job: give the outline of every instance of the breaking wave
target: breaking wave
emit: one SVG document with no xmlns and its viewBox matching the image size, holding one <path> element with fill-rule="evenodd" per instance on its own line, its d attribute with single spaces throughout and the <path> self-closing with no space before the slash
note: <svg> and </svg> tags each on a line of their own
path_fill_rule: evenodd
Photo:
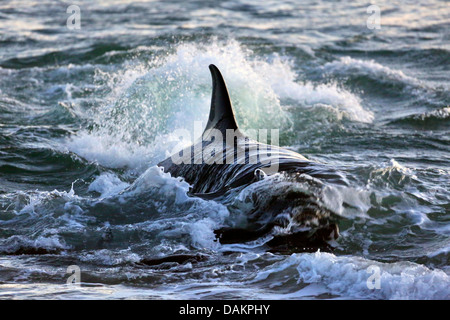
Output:
<svg viewBox="0 0 450 320">
<path fill-rule="evenodd" d="M 210 77 L 207 66 L 212 63 L 217 65 L 222 71 L 227 82 L 235 109 L 238 122 L 243 129 L 278 128 L 282 132 L 289 131 L 292 126 L 288 111 L 292 106 L 283 101 L 295 101 L 298 108 L 322 108 L 326 106 L 332 113 L 340 113 L 336 120 L 346 117 L 352 121 L 369 122 L 373 121 L 373 113 L 364 109 L 358 97 L 334 84 L 315 85 L 296 81 L 297 75 L 292 69 L 288 58 L 274 55 L 264 59 L 255 57 L 251 51 L 240 46 L 236 41 L 223 42 L 213 41 L 208 44 L 181 44 L 174 49 L 174 53 L 164 57 L 158 57 L 149 62 L 150 68 L 140 65 L 106 77 L 114 88 L 107 99 L 108 103 L 95 111 L 94 115 L 78 114 L 82 117 L 93 117 L 93 130 L 78 132 L 67 144 L 67 149 L 86 159 L 111 168 L 127 168 L 142 173 L 146 168 L 147 163 L 154 164 L 170 154 L 174 145 L 171 133 L 176 129 L 185 129 L 191 132 L 194 141 L 193 122 L 198 121 L 205 123 L 208 116 L 211 91 Z"/>
<path fill-rule="evenodd" d="M 432 270 L 422 265 L 406 262 L 391 263 L 387 264 L 356 257 L 338 256 L 328 253 L 317 252 L 310 254 L 294 254 L 288 258 L 259 272 L 254 281 L 263 281 L 273 275 L 286 273 L 291 268 L 298 272 L 297 283 L 306 283 L 316 285 L 312 288 L 308 287 L 292 294 L 293 298 L 330 293 L 336 297 L 342 298 L 365 299 L 449 299 L 448 290 L 450 283 L 450 277 L 444 272 L 440 270 Z M 374 274 L 374 270 L 379 270 L 379 288 L 375 287 L 375 283 L 369 277 Z M 278 283 L 280 287 L 284 283 Z"/>
</svg>

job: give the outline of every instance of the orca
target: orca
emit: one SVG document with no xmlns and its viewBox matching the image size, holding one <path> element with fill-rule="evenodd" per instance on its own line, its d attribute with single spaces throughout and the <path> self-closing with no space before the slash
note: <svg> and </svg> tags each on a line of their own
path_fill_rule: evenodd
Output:
<svg viewBox="0 0 450 320">
<path fill-rule="evenodd" d="M 202 136 L 190 146 L 176 153 L 157 165 L 174 177 L 181 177 L 191 185 L 189 195 L 211 200 L 227 199 L 227 195 L 234 190 L 239 190 L 275 174 L 282 174 L 287 176 L 291 182 L 306 181 L 320 189 L 323 181 L 339 184 L 347 184 L 343 175 L 319 163 L 312 161 L 293 151 L 278 146 L 261 143 L 247 136 L 238 126 L 228 90 L 222 74 L 216 66 L 212 64 L 209 67 L 212 78 L 212 94 L 209 118 Z M 245 226 L 224 227 L 216 231 L 216 236 L 221 243 L 241 243 L 255 240 L 271 233 L 277 225 L 282 228 L 295 221 L 296 229 L 287 234 L 275 235 L 265 244 L 277 251 L 315 251 L 319 249 L 326 250 L 330 249 L 328 242 L 337 238 L 339 234 L 337 225 L 334 221 L 336 214 L 319 203 L 316 195 L 290 190 L 283 195 L 272 196 L 269 191 L 260 197 L 265 198 L 250 209 Z"/>
</svg>

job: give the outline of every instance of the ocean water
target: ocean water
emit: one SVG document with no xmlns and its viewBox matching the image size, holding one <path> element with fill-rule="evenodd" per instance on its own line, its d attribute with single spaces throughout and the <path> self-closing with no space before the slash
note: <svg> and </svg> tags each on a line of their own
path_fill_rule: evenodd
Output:
<svg viewBox="0 0 450 320">
<path fill-rule="evenodd" d="M 368 1 L 194 1 L 187 3 L 180 1 L 8 1 L 0 1 L 0 299 L 8 299 L 336 299 L 450 299 L 450 7 L 447 1 L 375 1 L 380 10 L 380 29 L 374 29 Z M 208 64 L 217 64 L 226 79 L 238 121 L 242 129 L 279 128 L 281 145 L 343 173 L 349 186 L 337 186 L 324 181 L 319 202 L 337 214 L 340 233 L 332 252 L 270 252 L 264 247 L 267 237 L 243 244 L 219 244 L 213 230 L 245 220 L 244 212 L 256 204 L 250 200 L 284 190 L 285 177 L 278 175 L 237 191 L 226 201 L 205 200 L 188 196 L 189 183 L 162 172 L 156 165 L 174 150 L 174 129 L 192 130 L 193 121 L 207 121 L 211 92 Z M 148 266 L 138 263 L 144 259 L 187 253 L 204 255 L 208 259 L 194 263 Z M 80 7 L 80 29 L 67 28 L 67 7 L 73 3 Z M 67 284 L 67 268 L 73 264 L 80 268 L 81 286 Z M 367 279 L 378 274 L 379 288 L 371 289 Z"/>
</svg>

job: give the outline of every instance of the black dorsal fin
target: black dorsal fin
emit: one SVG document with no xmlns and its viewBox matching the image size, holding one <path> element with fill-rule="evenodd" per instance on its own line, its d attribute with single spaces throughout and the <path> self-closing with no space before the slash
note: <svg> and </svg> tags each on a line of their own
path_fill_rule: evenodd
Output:
<svg viewBox="0 0 450 320">
<path fill-rule="evenodd" d="M 237 130 L 238 128 L 233 109 L 226 85 L 224 80 L 219 70 L 215 65 L 211 64 L 209 67 L 211 73 L 212 79 L 212 95 L 209 119 L 205 129 L 205 131 L 211 129 L 216 129 L 220 130 L 225 135 L 226 129 L 230 129 Z"/>
</svg>

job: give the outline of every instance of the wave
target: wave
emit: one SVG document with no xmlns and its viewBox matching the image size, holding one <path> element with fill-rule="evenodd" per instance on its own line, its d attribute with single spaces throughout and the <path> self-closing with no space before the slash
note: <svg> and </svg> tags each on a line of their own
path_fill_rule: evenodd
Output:
<svg viewBox="0 0 450 320">
<path fill-rule="evenodd" d="M 287 259 L 265 268 L 255 277 L 254 282 L 261 282 L 273 275 L 285 273 L 289 270 L 296 270 L 298 274 L 297 279 L 298 283 L 316 284 L 313 290 L 307 287 L 291 294 L 292 298 L 298 298 L 307 295 L 318 295 L 326 293 L 342 298 L 367 299 L 450 299 L 448 289 L 450 282 L 450 276 L 443 271 L 438 269 L 432 270 L 424 266 L 409 262 L 384 263 L 353 256 L 339 256 L 329 253 L 316 252 L 311 254 L 293 254 Z M 370 286 L 375 284 L 369 277 L 374 274 L 374 270 L 379 270 L 379 288 Z M 375 289 L 369 289 L 368 282 L 370 287 Z"/>
<path fill-rule="evenodd" d="M 38 237 L 58 237 L 74 250 L 91 249 L 101 249 L 103 245 L 100 241 L 107 231 L 115 235 L 113 241 L 119 246 L 137 246 L 140 251 L 161 254 L 160 250 L 181 246 L 194 249 L 213 249 L 219 247 L 214 231 L 222 225 L 230 213 L 225 206 L 216 202 L 188 196 L 189 185 L 180 178 L 173 178 L 158 167 L 152 166 L 131 183 L 122 182 L 116 174 L 104 172 L 88 185 L 88 194 L 78 196 L 73 188 L 68 192 L 55 190 L 50 192 L 42 191 L 9 193 L 0 195 L 0 200 L 6 205 L 3 226 L 13 225 L 17 228 L 21 226 L 21 233 L 32 241 Z M 143 237 L 138 241 L 133 237 L 137 231 Z M 36 224 L 40 225 L 37 230 L 29 227 Z M 61 246 L 55 246 L 53 250 L 59 250 Z M 52 249 L 50 244 L 45 249 Z M 139 247 L 145 243 L 144 249 Z M 98 198 L 95 193 L 101 193 Z M 4 244 L 0 243 L 0 249 Z"/>
<path fill-rule="evenodd" d="M 450 107 L 448 106 L 443 108 L 437 109 L 427 112 L 416 114 L 410 115 L 399 119 L 393 120 L 389 122 L 390 124 L 411 126 L 428 130 L 433 129 L 448 129 L 450 122 Z"/>
<path fill-rule="evenodd" d="M 405 75 L 403 71 L 389 68 L 378 63 L 373 60 L 362 60 L 356 59 L 346 56 L 347 57 L 342 57 L 338 60 L 329 62 L 322 66 L 322 70 L 330 74 L 335 74 L 347 76 L 363 75 L 375 80 L 387 83 L 398 84 L 398 83 L 409 86 L 416 87 L 422 87 L 425 85 L 420 81 L 412 76 Z"/>
<path fill-rule="evenodd" d="M 43 67 L 51 65 L 56 61 L 60 63 L 81 63 L 87 61 L 98 59 L 108 52 L 117 51 L 124 51 L 128 48 L 115 44 L 107 43 L 100 43 L 87 48 L 80 48 L 74 49 L 66 46 L 64 49 L 55 50 L 50 52 L 43 50 L 30 51 L 28 56 L 10 58 L 6 60 L 0 61 L 0 67 L 7 69 L 18 69 L 38 67 Z"/>
<path fill-rule="evenodd" d="M 71 248 L 64 241 L 61 237 L 55 235 L 47 237 L 43 236 L 40 236 L 36 239 L 31 239 L 26 236 L 16 235 L 4 239 L 0 239 L 0 252 L 4 254 L 12 255 L 33 254 L 56 254 L 62 251 Z"/>
</svg>

